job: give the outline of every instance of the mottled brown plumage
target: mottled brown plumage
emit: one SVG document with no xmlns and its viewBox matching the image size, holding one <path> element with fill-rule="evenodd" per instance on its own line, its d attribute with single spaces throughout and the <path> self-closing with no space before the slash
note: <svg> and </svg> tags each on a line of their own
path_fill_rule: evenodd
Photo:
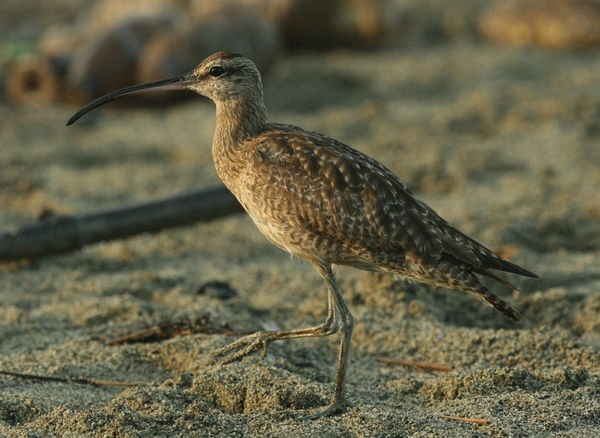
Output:
<svg viewBox="0 0 600 438">
<path fill-rule="evenodd" d="M 301 337 L 326 336 L 341 330 L 342 336 L 334 396 L 331 405 L 306 419 L 340 412 L 345 406 L 344 385 L 348 355 L 354 320 L 337 287 L 332 270 L 334 264 L 352 266 L 364 270 L 392 272 L 406 278 L 472 293 L 514 321 L 519 321 L 519 314 L 482 284 L 479 277 L 484 275 L 514 289 L 490 270 L 499 270 L 532 277 L 536 275 L 503 259 L 450 225 L 428 206 L 417 199 L 391 171 L 375 160 L 334 139 L 289 125 L 267 123 L 267 112 L 263 104 L 260 74 L 252 62 L 240 55 L 232 53 L 218 53 L 206 59 L 191 73 L 175 78 L 127 88 L 108 95 L 91 103 L 73 116 L 68 124 L 72 123 L 88 111 L 106 102 L 125 95 L 153 89 L 191 89 L 214 100 L 217 110 L 217 123 L 213 145 L 213 156 L 219 176 L 244 207 L 262 233 L 277 246 L 311 263 L 323 277 L 328 291 L 328 316 L 323 324 L 305 329 L 255 333 L 217 351 L 218 355 L 230 354 L 226 362 L 233 362 L 259 350 L 265 355 L 268 345 L 275 340 Z"/>
</svg>

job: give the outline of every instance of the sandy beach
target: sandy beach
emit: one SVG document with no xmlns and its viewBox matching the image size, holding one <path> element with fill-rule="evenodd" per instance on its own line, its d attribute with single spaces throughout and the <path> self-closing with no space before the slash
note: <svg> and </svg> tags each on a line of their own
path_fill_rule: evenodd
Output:
<svg viewBox="0 0 600 438">
<path fill-rule="evenodd" d="M 207 223 L 88 246 L 78 252 L 36 260 L 0 264 L 0 371 L 140 384 L 124 387 L 0 377 L 0 435 L 15 437 L 69 436 L 118 437 L 325 437 L 434 437 L 527 436 L 596 437 L 600 428 L 600 52 L 496 47 L 471 39 L 423 47 L 361 51 L 340 50 L 318 54 L 290 54 L 279 60 L 264 81 L 269 120 L 293 124 L 334 137 L 376 158 L 395 172 L 418 196 L 459 229 L 540 276 L 539 280 L 506 276 L 521 292 L 494 285 L 494 291 L 524 315 L 524 322 L 515 324 L 468 294 L 340 267 L 337 272 L 340 288 L 356 319 L 348 376 L 348 399 L 355 405 L 340 416 L 303 423 L 297 419 L 328 403 L 333 389 L 339 337 L 286 341 L 273 344 L 265 361 L 256 354 L 231 365 L 220 365 L 210 352 L 245 334 L 272 327 L 303 328 L 322 322 L 326 311 L 326 291 L 321 279 L 311 266 L 268 243 L 245 214 Z M 75 214 L 146 201 L 220 183 L 210 156 L 215 119 L 213 103 L 200 97 L 166 108 L 132 105 L 102 108 L 69 128 L 63 125 L 78 107 L 65 104 L 44 108 L 16 108 L 0 102 L 0 229 L 16 228 L 35 221 L 40 213 Z M 204 316 L 219 330 L 159 341 L 107 345 L 105 340 L 161 322 Z M 381 357 L 446 365 L 450 372 L 384 364 Z M 198 288 L 210 281 L 227 282 L 234 296 L 225 298 L 216 290 L 198 294 Z M 442 418 L 443 415 L 486 420 L 484 425 Z"/>
</svg>

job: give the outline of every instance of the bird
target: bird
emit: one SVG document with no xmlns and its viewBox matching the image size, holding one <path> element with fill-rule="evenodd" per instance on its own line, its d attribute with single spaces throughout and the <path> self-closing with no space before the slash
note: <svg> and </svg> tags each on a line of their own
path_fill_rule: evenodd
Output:
<svg viewBox="0 0 600 438">
<path fill-rule="evenodd" d="M 268 122 L 260 73 L 252 61 L 238 53 L 220 52 L 208 57 L 189 73 L 171 78 L 128 87 L 108 94 L 89 103 L 74 114 L 68 121 L 69 126 L 92 109 L 119 98 L 152 91 L 175 90 L 191 90 L 212 100 L 216 106 L 216 125 L 212 147 L 213 160 L 219 177 L 239 201 L 260 231 L 276 246 L 310 263 L 323 278 L 327 292 L 327 314 L 323 323 L 309 328 L 258 332 L 244 337 L 214 352 L 225 364 L 237 361 L 260 350 L 265 358 L 269 345 L 276 340 L 327 336 L 341 332 L 338 362 L 332 399 L 328 405 L 302 418 L 310 420 L 344 412 L 351 403 L 347 400 L 345 384 L 350 346 L 355 320 L 338 287 L 333 268 L 339 264 L 369 271 L 390 272 L 406 279 L 469 292 L 513 321 L 520 321 L 520 314 L 491 291 L 481 280 L 486 277 L 515 290 L 514 286 L 498 276 L 494 270 L 539 279 L 536 274 L 507 261 L 451 225 L 417 197 L 391 170 L 371 157 L 335 139 L 291 125 Z"/>
</svg>

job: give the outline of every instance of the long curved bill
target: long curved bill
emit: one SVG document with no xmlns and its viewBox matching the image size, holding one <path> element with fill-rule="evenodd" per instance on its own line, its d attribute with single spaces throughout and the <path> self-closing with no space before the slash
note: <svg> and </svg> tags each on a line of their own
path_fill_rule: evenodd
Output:
<svg viewBox="0 0 600 438">
<path fill-rule="evenodd" d="M 170 78 L 127 87 L 110 93 L 97 99 L 86 105 L 79 110 L 67 121 L 66 126 L 71 125 L 88 112 L 106 103 L 125 96 L 157 91 L 176 90 L 184 90 L 188 88 L 188 85 L 195 83 L 198 79 L 192 72 L 186 74 Z"/>
</svg>

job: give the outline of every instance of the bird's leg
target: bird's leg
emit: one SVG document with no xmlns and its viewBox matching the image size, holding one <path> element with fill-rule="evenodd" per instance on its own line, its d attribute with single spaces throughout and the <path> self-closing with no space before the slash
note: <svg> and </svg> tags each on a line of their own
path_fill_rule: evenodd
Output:
<svg viewBox="0 0 600 438">
<path fill-rule="evenodd" d="M 333 309 L 334 319 L 339 320 L 340 328 L 342 333 L 333 399 L 328 406 L 314 414 L 300 418 L 303 420 L 312 420 L 322 417 L 334 415 L 343 411 L 346 407 L 348 403 L 345 398 L 345 379 L 350 345 L 354 324 L 354 319 L 341 294 L 338 288 L 333 274 L 330 268 L 322 269 L 317 268 L 324 278 L 329 294 L 329 298 L 333 300 L 333 307 L 330 300 L 330 307 Z"/>
<path fill-rule="evenodd" d="M 244 337 L 224 347 L 214 351 L 213 355 L 218 356 L 222 356 L 233 351 L 232 355 L 223 360 L 223 364 L 231 363 L 239 360 L 257 351 L 262 349 L 262 359 L 266 357 L 268 347 L 270 343 L 279 340 L 306 337 L 314 337 L 327 336 L 336 333 L 339 329 L 340 323 L 337 317 L 336 306 L 336 300 L 331 290 L 328 287 L 328 311 L 326 320 L 320 325 L 308 328 L 285 331 L 261 331 Z"/>
<path fill-rule="evenodd" d="M 327 336 L 335 333 L 341 329 L 342 333 L 333 399 L 328 406 L 314 414 L 300 418 L 304 420 L 310 420 L 326 416 L 331 416 L 343 411 L 347 405 L 345 397 L 345 381 L 349 350 L 354 324 L 354 319 L 343 298 L 338 288 L 330 266 L 323 266 L 315 264 L 315 266 L 325 281 L 328 293 L 328 312 L 326 320 L 321 324 L 311 328 L 283 331 L 262 331 L 244 337 L 228 345 L 213 352 L 214 356 L 222 356 L 233 351 L 231 356 L 223 360 L 224 364 L 231 363 L 262 349 L 263 351 L 262 358 L 266 356 L 268 345 L 274 341 L 294 338 Z"/>
</svg>

